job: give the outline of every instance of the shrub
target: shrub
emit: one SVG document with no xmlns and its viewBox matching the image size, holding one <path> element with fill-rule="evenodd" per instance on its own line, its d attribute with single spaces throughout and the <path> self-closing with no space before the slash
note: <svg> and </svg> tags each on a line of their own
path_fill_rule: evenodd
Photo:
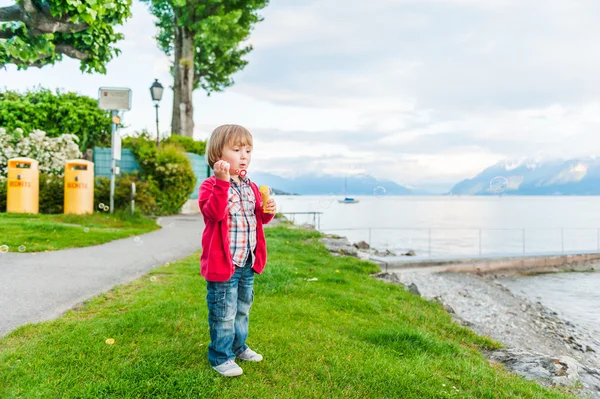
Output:
<svg viewBox="0 0 600 399">
<path fill-rule="evenodd" d="M 110 146 L 111 134 L 111 119 L 108 112 L 98 109 L 98 103 L 96 99 L 71 92 L 63 93 L 58 90 L 54 92 L 48 89 L 38 88 L 39 89 L 23 93 L 8 90 L 0 92 L 0 126 L 5 127 L 10 134 L 18 128 L 28 132 L 38 129 L 45 131 L 49 137 L 57 137 L 63 134 L 75 134 L 79 139 L 78 144 L 81 151 L 96 146 Z"/>
<path fill-rule="evenodd" d="M 185 154 L 184 148 L 175 144 L 162 144 L 158 150 L 155 143 L 145 131 L 138 136 L 125 138 L 123 146 L 131 149 L 135 156 L 142 170 L 142 177 L 150 183 L 150 191 L 156 202 L 155 215 L 166 215 L 178 213 L 195 187 L 195 176 L 189 160 Z"/>
<path fill-rule="evenodd" d="M 0 175 L 5 176 L 7 175 L 8 160 L 13 158 L 22 157 L 32 158 L 38 161 L 40 173 L 44 173 L 61 176 L 63 175 L 65 162 L 69 159 L 79 159 L 82 155 L 77 144 L 77 136 L 70 134 L 64 134 L 54 138 L 48 137 L 44 131 L 37 130 L 25 135 L 21 129 L 16 129 L 14 133 L 9 134 L 4 128 L 0 128 Z"/>
<path fill-rule="evenodd" d="M 40 174 L 39 179 L 39 212 L 45 214 L 59 214 L 64 212 L 64 177 L 60 176 L 45 174 Z"/>
<path fill-rule="evenodd" d="M 117 176 L 115 183 L 114 208 L 118 211 L 130 209 L 131 203 L 131 184 L 136 183 L 135 209 L 145 214 L 156 214 L 156 205 L 155 200 L 152 194 L 152 189 L 149 182 L 140 179 L 139 173 L 135 173 L 125 174 Z M 98 177 L 95 181 L 94 204 L 95 210 L 99 212 L 104 212 L 100 208 L 100 204 L 109 205 L 110 201 L 110 178 Z"/>
<path fill-rule="evenodd" d="M 0 176 L 0 212 L 6 212 L 7 200 L 7 178 L 2 176 Z"/>
<path fill-rule="evenodd" d="M 176 144 L 184 148 L 185 152 L 194 153 L 200 155 L 205 155 L 206 149 L 206 141 L 197 141 L 187 136 L 171 135 L 170 137 L 160 143 L 172 144 Z"/>
</svg>

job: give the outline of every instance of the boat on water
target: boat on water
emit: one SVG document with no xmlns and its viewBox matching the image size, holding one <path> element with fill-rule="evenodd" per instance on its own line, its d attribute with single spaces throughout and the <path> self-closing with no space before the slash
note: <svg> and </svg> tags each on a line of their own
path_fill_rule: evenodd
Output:
<svg viewBox="0 0 600 399">
<path fill-rule="evenodd" d="M 351 204 L 352 203 L 358 203 L 359 201 L 359 200 L 352 197 L 348 197 L 347 194 L 347 176 L 345 179 L 344 193 L 344 197 L 346 198 L 338 200 L 339 203 Z"/>
<path fill-rule="evenodd" d="M 339 203 L 358 203 L 359 201 L 360 200 L 350 197 L 346 197 L 343 199 L 338 200 Z"/>
</svg>

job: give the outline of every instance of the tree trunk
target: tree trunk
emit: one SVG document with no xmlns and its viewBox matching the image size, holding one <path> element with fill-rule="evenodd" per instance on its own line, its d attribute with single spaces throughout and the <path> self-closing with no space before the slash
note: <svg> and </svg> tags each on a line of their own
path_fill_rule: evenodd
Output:
<svg viewBox="0 0 600 399">
<path fill-rule="evenodd" d="M 182 28 L 176 26 L 175 31 L 174 44 L 174 54 L 173 73 L 174 77 L 173 92 L 173 100 L 172 115 L 171 130 L 172 134 L 182 135 L 179 103 L 181 103 L 181 77 L 179 65 L 179 60 L 181 59 L 182 49 Z M 177 25 L 177 22 L 174 23 Z"/>
<path fill-rule="evenodd" d="M 194 75 L 194 37 L 193 32 L 189 29 L 183 26 L 182 31 L 182 52 L 179 64 L 180 72 L 181 101 L 179 105 L 180 109 L 181 129 L 181 135 L 189 137 L 193 137 L 194 126 L 193 115 L 193 104 L 192 99 Z"/>
</svg>

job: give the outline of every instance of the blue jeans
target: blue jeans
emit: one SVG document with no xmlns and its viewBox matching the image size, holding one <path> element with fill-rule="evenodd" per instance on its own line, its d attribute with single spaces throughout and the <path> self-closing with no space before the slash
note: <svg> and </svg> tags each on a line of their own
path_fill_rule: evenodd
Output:
<svg viewBox="0 0 600 399">
<path fill-rule="evenodd" d="M 211 342 L 208 347 L 208 354 L 210 365 L 214 367 L 233 359 L 248 348 L 246 341 L 248 335 L 249 313 L 252 305 L 254 294 L 253 286 L 254 274 L 250 261 L 243 267 L 237 267 L 232 277 L 227 282 L 207 282 L 207 300 Z"/>
</svg>

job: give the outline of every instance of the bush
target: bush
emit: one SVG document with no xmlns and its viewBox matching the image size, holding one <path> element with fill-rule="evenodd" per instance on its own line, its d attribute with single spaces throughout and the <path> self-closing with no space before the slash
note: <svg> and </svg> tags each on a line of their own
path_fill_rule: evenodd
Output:
<svg viewBox="0 0 600 399">
<path fill-rule="evenodd" d="M 184 148 L 175 144 L 164 144 L 157 150 L 156 144 L 145 131 L 138 136 L 126 138 L 123 142 L 123 147 L 131 148 L 142 170 L 142 175 L 150 184 L 150 195 L 154 197 L 156 202 L 155 215 L 166 215 L 178 213 L 195 187 L 195 176 L 189 160 L 185 154 Z"/>
<path fill-rule="evenodd" d="M 81 151 L 96 146 L 110 146 L 111 136 L 111 118 L 108 112 L 98 109 L 98 103 L 96 99 L 71 92 L 63 93 L 56 89 L 55 93 L 48 89 L 39 88 L 36 90 L 27 92 L 22 94 L 15 91 L 0 91 L 0 126 L 5 127 L 9 133 L 13 133 L 18 127 L 27 133 L 37 129 L 45 131 L 49 137 L 57 137 L 65 133 L 74 134 L 79 138 L 79 147 Z"/>
<path fill-rule="evenodd" d="M 0 176 L 0 212 L 6 212 L 7 200 L 7 178 L 2 176 Z"/>
<path fill-rule="evenodd" d="M 64 212 L 64 177 L 60 176 L 45 174 L 40 174 L 39 179 L 39 212 L 45 214 L 59 214 Z"/>
<path fill-rule="evenodd" d="M 156 205 L 149 182 L 141 180 L 138 172 L 134 173 L 118 175 L 115 182 L 114 207 L 116 212 L 130 209 L 131 205 L 131 184 L 136 183 L 135 209 L 145 214 L 156 214 Z M 104 212 L 100 210 L 100 204 L 106 205 L 110 205 L 110 178 L 100 177 L 95 179 L 94 208 L 99 212 Z"/>
<path fill-rule="evenodd" d="M 200 155 L 205 155 L 206 149 L 206 141 L 197 141 L 187 136 L 171 135 L 170 137 L 160 143 L 175 144 L 180 146 L 184 148 L 185 152 L 194 153 Z"/>
<path fill-rule="evenodd" d="M 66 160 L 73 159 L 79 159 L 82 155 L 77 144 L 77 136 L 69 134 L 64 134 L 54 138 L 48 137 L 45 132 L 38 130 L 33 131 L 29 134 L 24 134 L 20 128 L 9 134 L 4 128 L 0 128 L 0 175 L 7 176 L 7 160 L 19 157 L 26 157 L 34 159 L 39 162 L 39 169 L 41 173 L 46 173 L 61 176 L 64 174 L 64 167 Z"/>
</svg>

